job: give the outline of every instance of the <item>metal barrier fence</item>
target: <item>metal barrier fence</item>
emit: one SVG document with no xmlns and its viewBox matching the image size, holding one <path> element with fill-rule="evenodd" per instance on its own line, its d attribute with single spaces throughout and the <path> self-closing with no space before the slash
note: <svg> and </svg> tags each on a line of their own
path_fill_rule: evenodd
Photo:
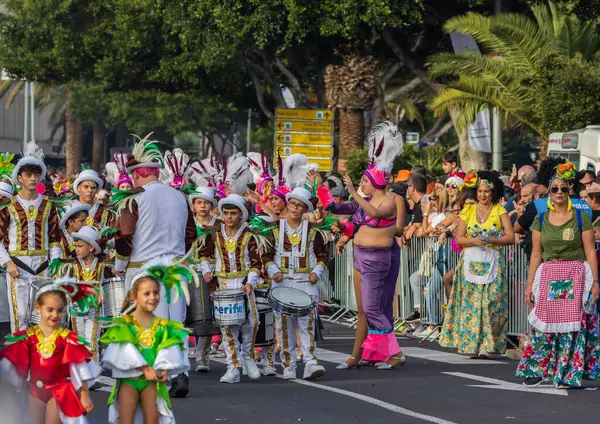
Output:
<svg viewBox="0 0 600 424">
<path fill-rule="evenodd" d="M 402 322 L 418 309 L 420 313 L 420 323 L 428 325 L 441 326 L 444 316 L 444 305 L 447 301 L 442 280 L 447 271 L 456 269 L 460 254 L 451 250 L 451 239 L 441 246 L 434 238 L 412 238 L 410 246 L 405 246 L 400 249 L 401 255 L 400 271 L 396 288 L 397 312 L 397 322 Z M 355 326 L 357 313 L 353 282 L 353 251 L 352 242 L 348 242 L 341 256 L 337 254 L 335 243 L 330 243 L 329 273 L 326 273 L 319 283 L 320 301 L 336 298 L 339 302 L 339 309 L 327 319 L 334 322 L 339 322 L 351 326 Z M 528 270 L 526 253 L 520 245 L 506 246 L 501 250 L 504 260 L 504 270 L 508 291 L 508 310 L 509 316 L 508 335 L 519 335 L 531 332 L 527 318 L 529 311 L 524 299 Z"/>
</svg>

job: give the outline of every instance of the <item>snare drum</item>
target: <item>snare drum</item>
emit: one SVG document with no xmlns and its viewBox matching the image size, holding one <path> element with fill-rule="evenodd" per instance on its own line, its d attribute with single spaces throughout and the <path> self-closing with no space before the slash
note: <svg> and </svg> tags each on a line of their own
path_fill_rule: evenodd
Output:
<svg viewBox="0 0 600 424">
<path fill-rule="evenodd" d="M 40 321 L 40 316 L 35 310 L 35 305 L 38 298 L 41 293 L 47 290 L 49 286 L 53 284 L 53 280 L 35 280 L 31 281 L 29 297 L 29 320 L 28 325 L 31 326 L 38 325 Z M 64 314 L 63 320 L 60 325 L 62 328 L 67 328 L 69 320 L 67 311 Z"/>
<path fill-rule="evenodd" d="M 270 290 L 269 297 L 270 303 L 274 310 L 282 314 L 297 317 L 307 316 L 314 308 L 314 303 L 312 297 L 300 290 L 288 287 L 277 287 Z"/>
<path fill-rule="evenodd" d="M 220 327 L 241 325 L 246 322 L 246 292 L 235 289 L 224 289 L 216 291 L 211 294 L 213 301 L 214 320 L 215 324 Z"/>
<path fill-rule="evenodd" d="M 260 347 L 266 346 L 270 346 L 274 343 L 275 339 L 274 318 L 273 310 L 270 306 L 262 304 L 257 304 L 257 309 L 259 316 L 260 323 L 259 324 L 255 340 L 255 346 Z"/>
<path fill-rule="evenodd" d="M 125 277 L 118 277 L 107 279 L 101 283 L 101 285 L 104 298 L 103 307 L 105 317 L 120 317 L 124 301 L 126 296 L 125 283 Z"/>
</svg>

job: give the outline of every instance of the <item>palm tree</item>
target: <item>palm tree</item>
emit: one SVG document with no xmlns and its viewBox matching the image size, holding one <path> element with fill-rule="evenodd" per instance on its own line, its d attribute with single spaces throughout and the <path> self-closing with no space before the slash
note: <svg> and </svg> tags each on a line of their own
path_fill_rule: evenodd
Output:
<svg viewBox="0 0 600 424">
<path fill-rule="evenodd" d="M 536 72 L 537 67 L 544 56 L 551 52 L 570 57 L 579 54 L 590 60 L 600 48 L 600 36 L 596 31 L 596 24 L 592 22 L 582 22 L 575 16 L 563 14 L 553 2 L 546 6 L 532 6 L 533 18 L 521 14 L 507 13 L 492 16 L 470 13 L 450 19 L 444 27 L 447 32 L 459 32 L 472 36 L 489 55 L 480 55 L 474 52 L 440 53 L 430 58 L 430 72 L 433 77 L 446 77 L 451 81 L 436 94 L 430 104 L 436 115 L 452 113 L 458 131 L 465 131 L 475 120 L 480 111 L 495 107 L 503 113 L 509 125 L 528 125 L 544 139 L 548 136 L 543 132 L 533 110 L 536 93 L 532 92 L 529 82 Z"/>
<path fill-rule="evenodd" d="M 325 93 L 329 107 L 338 110 L 340 131 L 339 138 L 339 158 L 342 166 L 351 151 L 361 146 L 364 133 L 364 111 L 371 108 L 379 93 L 379 79 L 377 71 L 377 61 L 371 56 L 354 53 L 346 53 L 341 58 L 341 63 L 327 66 L 325 73 Z"/>
</svg>

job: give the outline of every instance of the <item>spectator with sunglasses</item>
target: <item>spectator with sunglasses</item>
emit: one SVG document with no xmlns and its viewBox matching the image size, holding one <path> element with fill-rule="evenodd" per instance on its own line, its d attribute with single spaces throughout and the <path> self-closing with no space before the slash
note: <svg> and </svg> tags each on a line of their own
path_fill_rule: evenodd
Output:
<svg viewBox="0 0 600 424">
<path fill-rule="evenodd" d="M 542 197 L 526 205 L 524 212 L 519 218 L 514 228 L 515 233 L 526 234 L 534 222 L 536 216 L 540 213 L 544 212 L 548 209 L 547 202 L 549 197 Z M 546 192 L 551 178 L 554 174 L 557 166 L 566 162 L 564 158 L 547 157 L 542 162 L 536 175 L 535 183 L 538 184 L 536 191 L 538 193 Z M 578 209 L 592 217 L 592 211 L 589 205 L 583 200 L 576 198 L 571 198 L 572 207 Z"/>
<path fill-rule="evenodd" d="M 532 341 L 525 350 L 517 369 L 516 377 L 525 379 L 523 384 L 530 387 L 539 385 L 546 381 L 558 388 L 580 387 L 583 379 L 595 380 L 600 379 L 600 351 L 596 303 L 600 295 L 596 251 L 590 217 L 574 206 L 569 194 L 576 172 L 573 163 L 560 163 L 549 180 L 550 197 L 546 199 L 547 209 L 536 217 L 532 226 L 533 245 L 525 297 L 526 302 L 533 308 L 528 320 L 532 326 Z"/>
</svg>

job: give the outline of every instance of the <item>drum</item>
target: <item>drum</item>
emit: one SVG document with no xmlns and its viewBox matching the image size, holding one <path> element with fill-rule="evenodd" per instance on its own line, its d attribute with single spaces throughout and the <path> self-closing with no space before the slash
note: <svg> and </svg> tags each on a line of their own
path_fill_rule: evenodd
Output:
<svg viewBox="0 0 600 424">
<path fill-rule="evenodd" d="M 0 323 L 10 323 L 10 311 L 9 307 L 7 282 L 7 276 L 6 272 L 0 272 Z"/>
<path fill-rule="evenodd" d="M 275 342 L 275 338 L 274 317 L 273 310 L 270 306 L 263 304 L 257 304 L 257 310 L 259 317 L 260 322 L 258 327 L 256 336 L 255 341 L 255 346 L 260 347 L 267 346 L 271 346 Z"/>
<path fill-rule="evenodd" d="M 222 289 L 212 293 L 214 317 L 215 326 L 216 325 L 220 327 L 228 326 L 243 325 L 246 321 L 246 292 L 235 289 Z"/>
<path fill-rule="evenodd" d="M 269 305 L 269 294 L 270 288 L 266 287 L 267 288 L 260 288 L 256 287 L 254 291 L 255 299 L 256 304 L 267 305 Z"/>
<path fill-rule="evenodd" d="M 120 317 L 122 314 L 123 303 L 126 297 L 125 282 L 125 277 L 117 277 L 115 278 L 106 279 L 101 285 L 104 297 L 104 304 L 103 302 L 104 314 L 107 317 Z"/>
<path fill-rule="evenodd" d="M 190 303 L 187 308 L 186 321 L 185 320 L 186 327 L 190 328 L 192 336 L 209 336 L 221 334 L 220 329 L 213 324 L 213 307 L 209 290 L 208 284 L 202 282 L 199 288 L 193 285 L 189 285 Z"/>
<path fill-rule="evenodd" d="M 32 280 L 31 282 L 29 300 L 29 326 L 33 326 L 39 324 L 40 320 L 40 316 L 35 310 L 35 304 L 38 297 L 41 292 L 45 291 L 43 288 L 50 285 L 54 282 L 51 280 Z M 64 328 L 67 328 L 69 320 L 68 315 L 65 307 L 65 312 L 62 323 L 59 325 Z"/>
<path fill-rule="evenodd" d="M 269 300 L 271 305 L 274 310 L 282 314 L 291 316 L 300 317 L 308 315 L 314 307 L 313 299 L 306 293 L 300 290 L 288 287 L 278 287 L 271 289 L 269 295 Z"/>
</svg>

